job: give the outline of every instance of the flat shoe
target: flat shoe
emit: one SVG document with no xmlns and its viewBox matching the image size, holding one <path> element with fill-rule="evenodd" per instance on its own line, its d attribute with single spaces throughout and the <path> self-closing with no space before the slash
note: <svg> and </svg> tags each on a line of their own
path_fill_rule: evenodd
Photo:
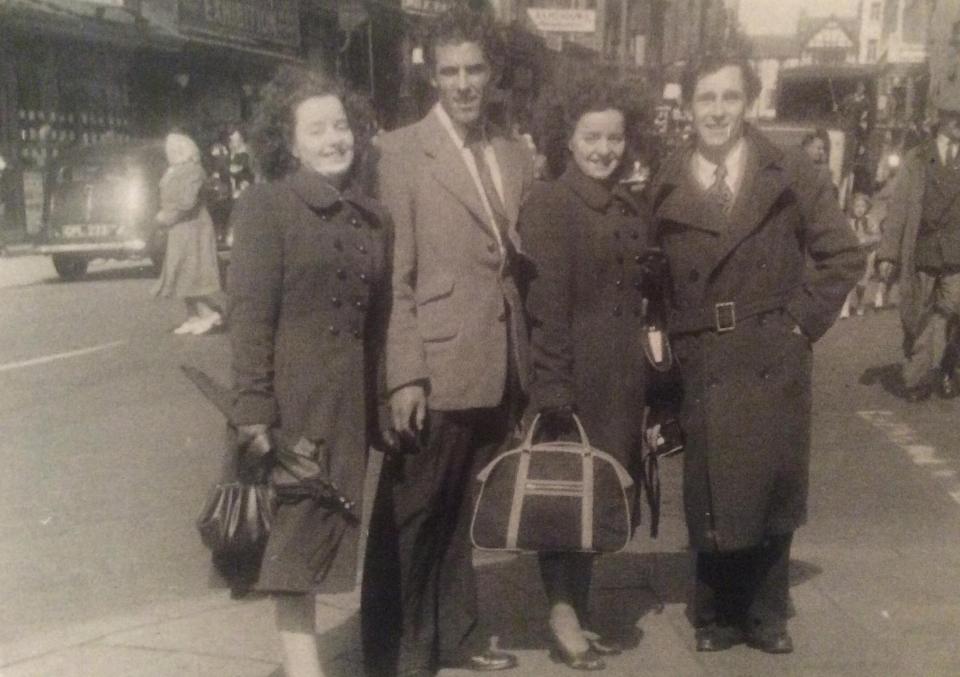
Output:
<svg viewBox="0 0 960 677">
<path fill-rule="evenodd" d="M 550 652 L 549 656 L 552 661 L 556 663 L 562 663 L 573 670 L 584 671 L 599 671 L 606 668 L 606 664 L 602 657 L 591 647 L 582 652 L 569 652 L 557 644 Z"/>
</svg>

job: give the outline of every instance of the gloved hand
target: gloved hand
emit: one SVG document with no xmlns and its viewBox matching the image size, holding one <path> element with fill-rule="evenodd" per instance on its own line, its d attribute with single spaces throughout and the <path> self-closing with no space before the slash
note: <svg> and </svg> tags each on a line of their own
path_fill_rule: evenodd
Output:
<svg viewBox="0 0 960 677">
<path fill-rule="evenodd" d="M 576 411 L 574 405 L 544 406 L 539 412 L 540 417 L 539 430 L 543 439 L 554 440 L 577 434 L 577 428 L 573 418 Z"/>
</svg>

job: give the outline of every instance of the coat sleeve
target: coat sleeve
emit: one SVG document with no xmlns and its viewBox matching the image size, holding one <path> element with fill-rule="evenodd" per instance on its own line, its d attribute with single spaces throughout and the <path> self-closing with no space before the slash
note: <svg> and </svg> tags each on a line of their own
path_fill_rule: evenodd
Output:
<svg viewBox="0 0 960 677">
<path fill-rule="evenodd" d="M 525 250 L 534 267 L 533 278 L 530 283 L 526 304 L 531 327 L 531 351 L 532 373 L 530 387 L 530 406 L 535 411 L 550 406 L 575 406 L 574 356 L 571 330 L 574 272 L 576 266 L 573 227 L 554 190 L 545 189 L 533 193 L 520 213 L 519 227 Z"/>
<path fill-rule="evenodd" d="M 423 342 L 418 330 L 415 294 L 417 275 L 417 256 L 414 189 L 410 181 L 411 169 L 406 154 L 399 149 L 383 147 L 377 169 L 378 197 L 389 213 L 393 223 L 393 248 L 391 282 L 391 301 L 386 342 L 386 386 L 389 393 L 403 386 L 428 379 Z"/>
<path fill-rule="evenodd" d="M 796 181 L 802 215 L 802 239 L 810 260 L 804 268 L 803 279 L 786 306 L 787 311 L 811 342 L 819 339 L 833 323 L 848 293 L 862 276 L 865 269 L 865 256 L 838 203 L 828 174 L 816 172 L 812 164 L 804 161 L 797 162 Z"/>
<path fill-rule="evenodd" d="M 274 395 L 274 371 L 275 335 L 281 307 L 283 271 L 283 230 L 277 222 L 264 184 L 252 186 L 244 192 L 233 211 L 231 222 L 234 234 L 228 285 L 230 301 L 229 322 L 232 353 L 232 369 L 236 396 L 232 423 L 239 425 L 258 423 L 277 424 L 278 410 Z"/>
<path fill-rule="evenodd" d="M 171 226 L 183 220 L 190 212 L 196 208 L 200 199 L 200 193 L 206 178 L 204 171 L 200 166 L 191 164 L 178 167 L 160 185 L 160 210 L 156 216 L 157 221 L 166 226 Z"/>
<path fill-rule="evenodd" d="M 887 214 L 877 255 L 878 260 L 899 263 L 901 258 L 903 237 L 911 208 L 916 209 L 916 201 L 913 195 L 913 188 L 917 171 L 917 159 L 915 155 L 911 155 L 907 160 L 903 169 L 894 182 L 891 198 L 887 210 Z"/>
</svg>

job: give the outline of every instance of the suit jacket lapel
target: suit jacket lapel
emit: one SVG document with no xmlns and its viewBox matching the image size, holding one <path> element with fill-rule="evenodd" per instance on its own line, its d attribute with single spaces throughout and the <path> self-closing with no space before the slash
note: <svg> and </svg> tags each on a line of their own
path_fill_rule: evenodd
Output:
<svg viewBox="0 0 960 677">
<path fill-rule="evenodd" d="M 677 155 L 672 163 L 665 168 L 660 193 L 664 198 L 657 208 L 657 216 L 659 220 L 669 220 L 719 235 L 723 229 L 722 225 L 713 215 L 714 211 L 707 202 L 705 192 L 696 185 L 690 166 L 693 149 L 689 148 Z"/>
<path fill-rule="evenodd" d="M 485 228 L 490 229 L 489 219 L 483 205 L 476 185 L 467 168 L 459 149 L 455 145 L 448 132 L 432 111 L 424 118 L 418 131 L 424 152 L 431 164 L 430 171 L 435 180 L 455 198 L 463 204 Z"/>
</svg>

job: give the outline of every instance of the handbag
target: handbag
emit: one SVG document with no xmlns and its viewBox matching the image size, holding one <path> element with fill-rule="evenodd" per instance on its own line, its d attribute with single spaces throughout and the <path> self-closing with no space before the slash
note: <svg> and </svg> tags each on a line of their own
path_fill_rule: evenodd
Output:
<svg viewBox="0 0 960 677">
<path fill-rule="evenodd" d="M 634 503 L 634 483 L 626 469 L 612 456 L 591 446 L 581 421 L 573 414 L 580 441 L 533 442 L 540 418 L 539 413 L 533 420 L 521 445 L 496 457 L 477 476 L 480 483 L 471 524 L 471 540 L 477 549 L 528 552 L 617 552 L 626 547 L 632 536 L 631 507 Z"/>
<path fill-rule="evenodd" d="M 270 532 L 273 514 L 273 497 L 271 487 L 267 484 L 258 484 L 236 481 L 215 484 L 197 520 L 197 526 L 202 542 L 215 556 L 226 557 L 262 551 Z"/>
</svg>

